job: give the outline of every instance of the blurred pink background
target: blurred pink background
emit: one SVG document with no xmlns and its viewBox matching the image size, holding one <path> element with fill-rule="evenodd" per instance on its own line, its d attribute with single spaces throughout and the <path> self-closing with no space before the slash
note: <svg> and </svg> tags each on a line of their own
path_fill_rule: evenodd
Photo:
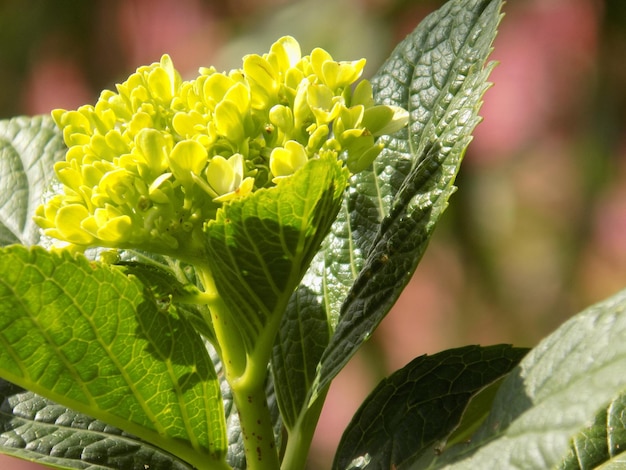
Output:
<svg viewBox="0 0 626 470">
<path fill-rule="evenodd" d="M 485 95 L 482 117 L 457 182 L 459 186 L 425 256 L 408 288 L 374 335 L 333 384 L 314 440 L 310 469 L 329 469 L 338 440 L 354 411 L 379 380 L 417 356 L 467 344 L 511 343 L 530 347 L 574 313 L 626 286 L 626 145 L 624 123 L 626 95 L 626 62 L 622 59 L 626 44 L 626 2 L 619 0 L 530 0 L 508 3 L 492 57 L 500 62 L 490 78 L 494 85 Z M 396 43 L 442 2 L 383 0 L 228 1 L 170 0 L 93 1 L 88 3 L 5 0 L 0 5 L 0 117 L 45 113 L 56 107 L 72 108 L 95 101 L 100 90 L 122 80 L 139 65 L 151 63 L 167 52 L 183 75 L 192 76 L 200 66 L 214 65 L 223 69 L 237 66 L 244 52 L 263 52 L 279 36 L 292 33 L 307 51 L 320 44 L 338 59 L 368 58 L 367 74 L 373 74 Z M 1 457 L 0 468 L 21 470 L 41 467 Z"/>
</svg>

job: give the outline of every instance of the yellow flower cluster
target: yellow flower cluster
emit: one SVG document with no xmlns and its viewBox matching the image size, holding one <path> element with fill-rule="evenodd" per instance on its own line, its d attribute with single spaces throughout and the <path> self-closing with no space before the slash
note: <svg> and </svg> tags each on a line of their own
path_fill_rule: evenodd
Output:
<svg viewBox="0 0 626 470">
<path fill-rule="evenodd" d="M 192 241 L 225 201 L 243 197 L 258 189 L 276 185 L 305 165 L 308 160 L 329 152 L 345 160 L 349 169 L 355 173 L 368 166 L 380 151 L 374 136 L 395 131 L 407 123 L 406 111 L 374 105 L 371 86 L 365 79 L 353 88 L 354 83 L 360 76 L 366 61 L 337 62 L 324 50 L 317 48 L 308 56 L 301 57 L 299 44 L 292 37 L 283 37 L 275 43 L 267 54 L 245 56 L 242 69 L 219 74 L 214 68 L 202 68 L 195 80 L 183 81 L 166 54 L 159 63 L 141 67 L 114 91 L 103 91 L 95 106 L 86 105 L 72 111 L 56 110 L 52 113 L 69 149 L 65 161 L 55 164 L 55 171 L 65 191 L 38 208 L 35 219 L 47 235 L 80 247 L 97 246 L 120 248 L 138 247 L 169 254 Z"/>
</svg>

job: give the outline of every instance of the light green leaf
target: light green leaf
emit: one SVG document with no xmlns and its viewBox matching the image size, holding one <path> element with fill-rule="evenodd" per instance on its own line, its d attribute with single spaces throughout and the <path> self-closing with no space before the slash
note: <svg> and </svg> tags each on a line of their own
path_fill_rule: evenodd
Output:
<svg viewBox="0 0 626 470">
<path fill-rule="evenodd" d="M 433 448 L 443 449 L 447 439 L 459 426 L 473 398 L 510 371 L 528 351 L 504 345 L 488 347 L 470 346 L 444 351 L 434 355 L 418 357 L 380 383 L 359 408 L 343 435 L 335 459 L 333 469 L 361 468 L 369 470 L 385 470 L 407 464 L 425 454 L 435 455 Z M 369 462 L 366 466 L 355 465 L 358 461 Z M 479 415 L 473 418 L 485 418 Z"/>
<path fill-rule="evenodd" d="M 207 229 L 208 251 L 207 259 L 218 290 L 237 323 L 247 351 L 253 351 L 261 340 L 269 355 L 278 326 L 290 296 L 297 286 L 332 223 L 339 208 L 347 182 L 347 172 L 333 155 L 309 161 L 301 170 L 274 188 L 262 189 L 243 199 L 224 206 L 218 213 L 216 220 L 210 222 Z"/>
<path fill-rule="evenodd" d="M 211 360 L 201 338 L 174 306 L 160 308 L 151 292 L 135 278 L 124 275 L 118 268 L 89 261 L 82 257 L 73 258 L 69 253 L 55 254 L 36 247 L 30 250 L 19 245 L 0 250 L 0 377 L 64 405 L 120 428 L 177 456 L 198 468 L 222 468 L 226 445 L 224 417 L 218 382 Z"/>
<path fill-rule="evenodd" d="M 172 258 L 158 256 L 154 259 L 145 257 L 141 262 L 135 261 L 121 261 L 117 264 L 124 273 L 134 275 L 146 286 L 151 289 L 160 308 L 165 308 L 173 303 L 179 313 L 189 321 L 200 334 L 215 344 L 215 335 L 211 327 L 210 313 L 202 301 L 200 291 L 189 278 L 193 278 L 193 266 L 183 265 Z M 125 257 L 132 256 L 133 252 L 128 251 L 122 253 Z"/>
<path fill-rule="evenodd" d="M 611 458 L 610 460 L 603 464 L 595 467 L 594 470 L 623 470 L 626 466 L 626 451 Z"/>
<path fill-rule="evenodd" d="M 191 466 L 172 455 L 110 425 L 57 404 L 31 392 L 25 391 L 10 383 L 0 380 L 0 452 L 56 468 L 100 470 L 115 470 L 119 469 L 134 470 L 191 470 Z"/>
<path fill-rule="evenodd" d="M 167 302 L 170 297 L 176 307 L 206 339 L 213 340 L 215 335 L 210 329 L 210 319 L 204 305 L 186 304 L 179 301 L 190 300 L 199 293 L 190 281 L 194 278 L 193 269 L 189 266 L 183 265 L 170 258 L 151 255 L 130 251 L 122 252 L 123 261 L 119 265 L 124 272 L 131 273 L 136 276 L 153 291 L 157 299 L 161 299 L 160 303 Z M 232 391 L 227 381 L 219 355 L 210 343 L 205 343 L 209 352 L 220 384 L 221 393 L 225 411 L 228 449 L 226 460 L 231 467 L 236 470 L 246 470 L 246 463 L 244 449 L 244 441 L 242 436 L 238 413 L 234 403 Z M 268 380 L 266 394 L 274 423 L 276 444 L 281 442 L 282 424 L 272 380 Z"/>
<path fill-rule="evenodd" d="M 469 469 L 483 468 L 518 469 L 553 468 L 565 459 L 572 438 L 586 428 L 593 427 L 596 414 L 613 398 L 626 389 L 626 290 L 586 310 L 565 323 L 530 352 L 511 373 L 500 388 L 490 415 L 479 432 L 472 439 L 472 444 L 455 446 L 446 451 L 432 468 Z"/>
<path fill-rule="evenodd" d="M 472 132 L 479 119 L 477 114 L 492 66 L 486 63 L 500 18 L 501 0 L 452 0 L 424 20 L 397 48 L 372 81 L 377 102 L 409 109 L 409 127 L 391 136 L 382 137 L 386 147 L 375 162 L 371 171 L 357 174 L 352 182 L 343 218 L 338 221 L 306 280 L 307 286 L 324 297 L 331 323 L 337 326 L 322 360 L 317 391 L 322 391 L 384 318 L 410 279 L 455 188 L 453 184 Z"/>
<path fill-rule="evenodd" d="M 16 243 L 26 245 L 36 244 L 39 239 L 39 230 L 32 220 L 35 209 L 42 201 L 42 194 L 54 178 L 53 163 L 63 158 L 66 149 L 61 134 L 49 116 L 37 116 L 33 117 L 20 117 L 0 121 L 0 183 L 2 187 L 0 194 L 0 247 Z"/>
</svg>

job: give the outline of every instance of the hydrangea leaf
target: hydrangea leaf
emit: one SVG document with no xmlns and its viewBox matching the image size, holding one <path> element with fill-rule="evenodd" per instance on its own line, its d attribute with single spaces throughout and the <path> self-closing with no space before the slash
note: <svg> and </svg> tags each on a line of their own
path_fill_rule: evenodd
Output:
<svg viewBox="0 0 626 470">
<path fill-rule="evenodd" d="M 296 428 L 309 392 L 314 384 L 316 369 L 330 338 L 330 333 L 324 307 L 319 301 L 318 296 L 302 285 L 297 290 L 291 298 L 280 328 L 278 338 L 273 349 L 272 368 L 274 380 L 281 385 L 276 390 L 283 420 L 288 430 L 292 430 Z"/>
<path fill-rule="evenodd" d="M 280 404 L 283 411 L 291 410 L 292 422 L 296 421 L 295 410 L 306 413 L 311 398 L 315 399 L 325 388 L 387 313 L 408 281 L 426 247 L 435 225 L 454 189 L 453 183 L 472 131 L 478 120 L 477 113 L 491 67 L 485 65 L 500 17 L 501 1 L 454 0 L 427 18 L 396 50 L 372 81 L 376 99 L 388 105 L 409 109 L 409 127 L 382 139 L 386 146 L 371 168 L 353 176 L 346 198 L 330 233 L 305 276 L 301 288 L 309 294 L 291 300 L 274 353 L 273 362 L 291 364 L 290 380 L 279 383 L 287 403 Z M 294 348 L 309 342 L 326 345 L 328 332 L 337 328 L 322 358 L 315 354 L 294 354 Z M 297 312 L 308 308 L 312 298 L 327 320 L 303 326 Z M 311 389 L 311 370 L 318 373 L 315 385 Z"/>
<path fill-rule="evenodd" d="M 624 374 L 626 364 L 626 290 L 589 308 L 566 322 L 534 348 L 506 378 L 499 390 L 488 418 L 468 444 L 454 446 L 444 452 L 429 468 L 464 469 L 487 468 L 509 469 L 534 468 L 555 468 L 566 458 L 572 438 L 593 425 L 599 411 L 626 389 Z M 617 455 L 616 462 L 624 457 Z"/>
<path fill-rule="evenodd" d="M 200 336 L 173 305 L 159 305 L 152 292 L 133 276 L 127 276 L 116 267 L 89 261 L 81 256 L 74 258 L 68 253 L 54 254 L 37 247 L 11 246 L 0 251 L 0 377 L 61 404 L 120 428 L 175 455 L 198 468 L 223 468 L 226 448 L 225 425 L 218 380 L 211 360 Z"/>
<path fill-rule="evenodd" d="M 66 149 L 62 136 L 51 119 L 46 116 L 37 116 L 33 117 L 19 117 L 0 121 L 0 180 L 4 189 L 0 194 L 0 247 L 15 243 L 26 245 L 35 245 L 39 239 L 39 228 L 31 221 L 34 210 L 40 203 L 44 192 L 53 179 L 52 167 L 55 162 L 62 159 Z"/>
<path fill-rule="evenodd" d="M 622 454 L 626 448 L 626 394 L 622 394 L 612 401 L 608 407 L 597 414 L 592 424 L 577 434 L 572 440 L 569 452 L 557 468 L 561 470 L 581 470 L 591 468 L 602 468 L 603 463 L 607 467 L 612 463 L 624 463 L 624 458 Z"/>
<path fill-rule="evenodd" d="M 84 414 L 79 413 L 33 393 L 22 389 L 6 381 L 0 380 L 0 451 L 5 454 L 57 468 L 95 470 L 114 470 L 118 469 L 139 470 L 192 470 L 191 466 L 182 460 L 115 427 Z"/>
<path fill-rule="evenodd" d="M 371 82 L 377 102 L 408 109 L 409 125 L 392 136 L 382 136 L 385 148 L 370 170 L 357 174 L 353 179 L 343 212 L 306 279 L 307 285 L 325 298 L 331 325 L 336 327 L 321 363 L 317 393 L 325 388 L 386 315 L 410 279 L 455 188 L 454 181 L 474 128 L 479 121 L 478 112 L 492 66 L 486 63 L 500 18 L 501 0 L 452 0 L 424 20 L 396 49 Z"/>
<path fill-rule="evenodd" d="M 260 338 L 265 341 L 263 348 L 269 352 L 283 312 L 292 293 L 298 284 L 334 219 L 340 205 L 347 182 L 348 175 L 345 167 L 332 154 L 311 160 L 290 178 L 279 182 L 275 188 L 259 190 L 241 201 L 234 201 L 219 211 L 216 220 L 209 222 L 206 230 L 208 251 L 207 259 L 219 293 L 234 317 L 230 320 L 237 322 L 247 352 L 256 350 Z"/>
<path fill-rule="evenodd" d="M 376 101 L 410 111 L 408 127 L 381 140 L 386 146 L 371 168 L 353 176 L 346 197 L 328 236 L 305 276 L 299 291 L 290 302 L 272 359 L 275 364 L 290 364 L 290 377 L 276 377 L 282 394 L 278 397 L 287 424 L 294 423 L 306 413 L 311 402 L 330 382 L 387 313 L 410 278 L 454 189 L 453 182 L 472 131 L 478 120 L 477 113 L 491 67 L 485 65 L 500 17 L 501 0 L 453 0 L 427 18 L 399 46 L 372 80 Z M 298 353 L 306 344 L 327 345 L 329 334 L 336 329 L 331 346 L 320 353 L 318 347 L 305 354 Z M 309 311 L 315 304 L 316 318 L 326 317 L 325 321 L 307 321 L 306 326 L 298 312 Z M 355 103 L 368 98 L 368 84 L 364 81 L 354 91 Z M 317 378 L 311 378 L 312 371 L 318 373 Z"/>
<path fill-rule="evenodd" d="M 626 451 L 612 457 L 609 461 L 608 461 L 594 468 L 594 470 L 612 470 L 624 468 L 626 467 Z"/>
<path fill-rule="evenodd" d="M 187 319 L 200 334 L 210 341 L 215 341 L 214 333 L 211 327 L 210 316 L 207 308 L 200 300 L 202 295 L 196 285 L 195 273 L 192 267 L 172 258 L 158 255 L 140 253 L 133 250 L 119 251 L 120 256 L 115 263 L 127 274 L 131 274 L 138 278 L 142 283 L 152 291 L 158 304 L 161 309 L 166 308 L 172 303 L 178 312 Z"/>
<path fill-rule="evenodd" d="M 509 372 L 526 353 L 526 349 L 513 348 L 507 344 L 487 347 L 471 346 L 444 351 L 434 355 L 418 357 L 380 383 L 359 408 L 343 435 L 335 459 L 333 469 L 359 468 L 356 462 L 369 462 L 365 468 L 369 470 L 399 468 L 429 452 L 434 456 L 433 447 L 443 447 L 446 441 L 459 426 L 473 398 Z M 473 417 L 480 419 L 486 417 L 479 414 Z"/>
</svg>

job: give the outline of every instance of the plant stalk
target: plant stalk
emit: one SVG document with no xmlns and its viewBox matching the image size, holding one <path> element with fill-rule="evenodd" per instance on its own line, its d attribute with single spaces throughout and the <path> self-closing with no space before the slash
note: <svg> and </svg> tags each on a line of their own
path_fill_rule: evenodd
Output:
<svg viewBox="0 0 626 470">
<path fill-rule="evenodd" d="M 206 267 L 199 270 L 208 300 L 208 304 L 224 370 L 225 377 L 231 388 L 236 408 L 238 412 L 247 466 L 247 470 L 278 470 L 280 466 L 274 435 L 272 419 L 269 411 L 265 389 L 267 374 L 267 360 L 259 361 L 247 354 L 243 340 L 227 306 L 219 294 L 210 269 Z"/>
<path fill-rule="evenodd" d="M 275 443 L 272 421 L 267 402 L 264 384 L 250 387 L 233 385 L 232 389 L 234 400 L 239 414 L 240 424 L 242 434 L 247 465 L 247 470 L 278 470 L 280 466 L 277 449 Z"/>
</svg>

